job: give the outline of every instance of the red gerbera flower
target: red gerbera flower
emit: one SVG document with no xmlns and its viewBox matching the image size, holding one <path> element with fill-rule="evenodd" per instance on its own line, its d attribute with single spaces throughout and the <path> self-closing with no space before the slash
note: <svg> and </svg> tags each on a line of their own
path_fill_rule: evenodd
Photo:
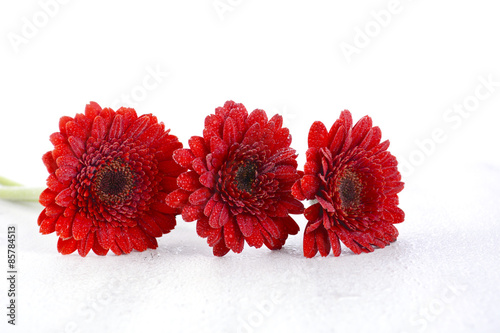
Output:
<svg viewBox="0 0 500 333">
<path fill-rule="evenodd" d="M 298 177 L 295 149 L 290 148 L 291 138 L 288 128 L 282 128 L 282 116 L 276 115 L 268 120 L 265 111 L 257 109 L 249 115 L 243 105 L 228 101 L 224 106 L 216 109 L 215 114 L 206 117 L 203 137 L 194 136 L 189 139 L 190 149 L 179 149 L 174 152 L 173 158 L 180 166 L 190 169 L 178 176 L 177 183 L 180 188 L 167 196 L 167 203 L 173 207 L 182 208 L 182 217 L 187 222 L 197 220 L 197 232 L 199 236 L 206 238 L 215 256 L 224 256 L 230 249 L 239 254 L 243 249 L 245 240 L 251 246 L 258 248 L 264 244 L 270 249 L 278 249 L 282 247 L 289 234 L 296 234 L 300 228 L 288 214 L 299 214 L 303 212 L 303 205 L 291 195 L 291 188 Z"/>
<path fill-rule="evenodd" d="M 293 185 L 292 193 L 300 200 L 308 199 L 318 201 L 305 210 L 304 214 L 308 222 L 304 235 L 303 248 L 305 257 L 313 257 L 319 251 L 322 256 L 327 256 L 332 248 L 335 257 L 341 254 L 340 240 L 356 254 L 373 251 L 373 245 L 383 248 L 391 242 L 395 241 L 399 231 L 392 225 L 404 221 L 404 212 L 397 206 L 399 202 L 397 194 L 402 190 L 404 185 L 401 181 L 401 176 L 397 169 L 397 159 L 387 151 L 389 141 L 380 142 L 382 133 L 378 127 L 372 127 L 372 119 L 365 115 L 353 128 L 351 115 L 348 110 L 344 110 L 328 132 L 324 124 L 318 121 L 313 123 L 310 129 L 303 177 Z"/>
<path fill-rule="evenodd" d="M 109 249 L 116 254 L 129 253 L 134 249 L 140 251 L 157 247 L 156 238 L 173 229 L 176 223 L 175 217 L 180 211 L 167 206 L 164 202 L 166 195 L 176 189 L 176 178 L 183 170 L 172 159 L 172 152 L 182 146 L 177 138 L 164 129 L 163 123 L 158 123 L 157 118 L 151 115 L 138 116 L 133 108 L 121 108 L 115 112 L 108 108 L 103 109 L 94 101 L 86 106 L 85 114 L 78 114 L 74 117 L 61 117 L 59 125 L 60 131 L 51 135 L 50 139 L 55 148 L 44 155 L 42 159 L 50 174 L 47 180 L 48 187 L 40 196 L 40 202 L 45 208 L 39 216 L 38 223 L 42 235 L 54 232 L 59 236 L 58 251 L 63 254 L 69 254 L 77 250 L 81 256 L 86 256 L 91 248 L 97 255 L 106 255 Z"/>
</svg>

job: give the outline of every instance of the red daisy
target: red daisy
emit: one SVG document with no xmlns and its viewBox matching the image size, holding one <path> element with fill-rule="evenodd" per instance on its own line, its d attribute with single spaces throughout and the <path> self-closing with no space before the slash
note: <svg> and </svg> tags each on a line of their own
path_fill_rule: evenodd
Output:
<svg viewBox="0 0 500 333">
<path fill-rule="evenodd" d="M 45 208 L 39 216 L 38 223 L 42 234 L 56 233 L 59 237 L 57 248 L 60 253 L 69 254 L 77 250 L 81 256 L 86 256 L 91 249 L 98 255 L 106 255 L 109 250 L 116 254 L 129 253 L 134 249 L 140 251 L 157 247 L 156 238 L 172 230 L 176 224 L 175 215 L 181 212 L 168 206 L 164 203 L 166 195 L 176 189 L 176 177 L 184 170 L 171 159 L 174 150 L 183 147 L 177 138 L 164 129 L 164 123 L 158 123 L 157 118 L 151 115 L 138 116 L 133 108 L 121 108 L 115 112 L 108 108 L 103 109 L 94 101 L 86 106 L 85 114 L 78 114 L 74 117 L 61 117 L 59 124 L 60 131 L 51 135 L 50 140 L 55 148 L 43 155 L 43 161 L 50 174 L 47 180 L 47 188 L 40 196 L 40 202 Z"/>
<path fill-rule="evenodd" d="M 178 177 L 177 183 L 180 188 L 167 196 L 167 203 L 173 207 L 182 209 L 182 218 L 188 222 L 197 220 L 197 232 L 199 236 L 206 238 L 215 256 L 223 256 L 230 250 L 239 253 L 243 250 L 245 240 L 251 246 L 258 248 L 264 244 L 270 249 L 280 249 L 284 244 L 289 234 L 297 234 L 299 227 L 289 215 L 303 213 L 303 205 L 291 195 L 291 188 L 298 177 L 295 149 L 290 148 L 291 138 L 288 128 L 282 128 L 282 116 L 276 115 L 268 120 L 265 111 L 258 109 L 249 114 L 243 105 L 228 100 L 224 106 L 216 109 L 215 113 L 206 117 L 203 137 L 194 136 L 189 139 L 189 149 L 177 149 L 172 156 L 179 165 L 189 169 Z"/>
<path fill-rule="evenodd" d="M 396 158 L 387 151 L 389 141 L 380 142 L 382 133 L 378 127 L 372 127 L 372 119 L 365 115 L 353 128 L 351 115 L 348 110 L 344 110 L 328 132 L 324 124 L 318 121 L 313 123 L 310 129 L 303 177 L 293 185 L 292 193 L 300 200 L 315 200 L 316 202 L 305 210 L 304 214 L 308 222 L 304 233 L 303 248 L 305 257 L 313 257 L 319 251 L 322 256 L 327 256 L 332 248 L 334 256 L 339 256 L 341 252 L 340 240 L 356 254 L 373 251 L 372 244 L 381 248 L 396 240 L 399 231 L 392 225 L 404 221 L 404 212 L 397 206 L 399 202 L 397 194 L 402 190 L 404 185 L 401 181 L 401 176 L 398 171 Z"/>
</svg>

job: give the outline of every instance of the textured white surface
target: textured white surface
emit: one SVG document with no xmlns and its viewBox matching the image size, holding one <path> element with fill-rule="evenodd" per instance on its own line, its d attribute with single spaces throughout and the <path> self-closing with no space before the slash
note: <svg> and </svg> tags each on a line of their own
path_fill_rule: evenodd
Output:
<svg viewBox="0 0 500 333">
<path fill-rule="evenodd" d="M 406 221 L 399 226 L 399 241 L 369 254 L 354 255 L 346 249 L 339 258 L 302 258 L 302 233 L 306 220 L 297 218 L 302 231 L 291 238 L 280 252 L 246 247 L 241 255 L 230 253 L 223 258 L 214 258 L 204 239 L 197 237 L 193 225 L 178 220 L 177 229 L 159 239 L 159 249 L 122 256 L 60 256 L 56 249 L 56 235 L 38 235 L 36 220 L 41 208 L 38 204 L 22 204 L 0 201 L 0 332 L 130 332 L 147 331 L 196 332 L 499 332 L 500 266 L 498 247 L 500 240 L 500 166 L 498 125 L 500 118 L 500 58 L 498 6 L 491 1 L 399 1 L 400 11 L 347 62 L 339 45 L 355 42 L 357 31 L 376 22 L 372 13 L 387 9 L 392 1 L 220 1 L 232 5 L 222 21 L 213 5 L 217 1 L 72 1 L 58 7 L 57 12 L 16 51 L 7 37 L 2 39 L 0 70 L 1 115 L 0 120 L 0 174 L 30 185 L 42 186 L 47 176 L 40 156 L 52 147 L 47 138 L 56 130 L 59 117 L 82 112 L 91 99 L 105 107 L 128 104 L 121 96 L 146 89 L 131 105 L 140 113 L 155 113 L 185 144 L 190 136 L 202 134 L 203 117 L 230 98 L 245 104 L 250 111 L 260 107 L 271 114 L 282 113 L 293 137 L 292 145 L 299 153 L 299 166 L 303 165 L 309 127 L 314 120 L 323 120 L 329 128 L 344 107 L 350 109 L 356 120 L 368 113 L 391 142 L 390 150 L 404 165 L 406 187 L 401 194 L 401 207 L 406 213 Z M 18 225 L 18 326 L 6 325 L 6 224 Z M 0 3 L 0 35 L 22 34 L 25 18 L 31 22 L 49 0 Z M 462 105 L 478 101 L 469 112 Z M 160 74 L 156 86 L 150 71 Z"/>
<path fill-rule="evenodd" d="M 223 258 L 214 258 L 204 240 L 197 237 L 192 224 L 181 223 L 172 233 L 161 238 L 157 250 L 123 256 L 98 257 L 92 254 L 83 259 L 76 255 L 60 256 L 55 251 L 56 236 L 38 236 L 34 223 L 40 207 L 0 202 L 2 220 L 18 224 L 19 264 L 18 330 L 25 332 L 90 332 L 94 331 L 133 332 L 161 328 L 167 331 L 204 332 L 266 332 L 283 331 L 352 332 L 381 331 L 398 332 L 443 331 L 466 332 L 496 332 L 500 326 L 496 305 L 500 304 L 500 262 L 497 249 L 500 238 L 498 196 L 488 185 L 500 185 L 499 172 L 480 166 L 482 176 L 472 178 L 477 185 L 467 188 L 472 195 L 465 196 L 449 186 L 432 193 L 421 187 L 407 188 L 404 197 L 407 221 L 399 226 L 400 236 L 397 242 L 369 254 L 355 255 L 347 250 L 338 258 L 331 257 L 308 259 L 302 257 L 300 236 L 293 236 L 282 251 L 246 249 L 241 255 L 229 254 Z M 5 243 L 5 228 L 1 228 L 2 249 Z"/>
</svg>

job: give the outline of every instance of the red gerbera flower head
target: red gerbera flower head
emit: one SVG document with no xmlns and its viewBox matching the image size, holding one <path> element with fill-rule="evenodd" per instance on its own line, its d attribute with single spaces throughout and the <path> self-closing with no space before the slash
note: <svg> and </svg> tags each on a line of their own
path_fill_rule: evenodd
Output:
<svg viewBox="0 0 500 333">
<path fill-rule="evenodd" d="M 401 176 L 398 171 L 396 158 L 387 151 L 389 141 L 380 142 L 382 133 L 378 127 L 372 127 L 372 119 L 365 115 L 353 128 L 351 115 L 348 110 L 344 110 L 328 132 L 323 122 L 314 122 L 310 129 L 303 177 L 294 184 L 292 191 L 295 197 L 301 200 L 313 200 L 318 201 L 305 210 L 304 215 L 308 221 L 304 235 L 303 248 L 305 257 L 313 257 L 319 251 L 322 256 L 327 256 L 332 248 L 335 257 L 341 254 L 340 240 L 356 254 L 373 251 L 373 245 L 383 248 L 391 242 L 395 241 L 399 231 L 392 225 L 404 221 L 404 212 L 397 207 L 399 202 L 397 194 L 403 189 L 404 185 L 401 181 Z"/>
<path fill-rule="evenodd" d="M 291 195 L 291 188 L 298 177 L 295 149 L 290 148 L 291 138 L 288 128 L 282 128 L 282 116 L 276 115 L 268 120 L 265 111 L 258 109 L 249 114 L 243 105 L 229 100 L 213 114 L 206 117 L 203 137 L 194 136 L 189 139 L 189 149 L 180 149 L 175 151 L 173 157 L 179 165 L 188 169 L 178 177 L 177 183 L 180 188 L 167 196 L 166 202 L 173 207 L 182 209 L 182 217 L 187 222 L 197 220 L 197 232 L 199 236 L 206 238 L 215 256 L 223 256 L 230 250 L 239 253 L 243 250 L 245 240 L 251 246 L 258 248 L 264 244 L 271 249 L 278 249 L 283 246 L 289 234 L 296 234 L 300 228 L 288 214 L 299 214 L 303 212 L 303 205 Z"/>
<path fill-rule="evenodd" d="M 172 230 L 176 225 L 175 216 L 181 212 L 168 206 L 163 202 L 168 193 L 177 189 L 176 178 L 184 169 L 178 166 L 172 159 L 173 150 L 183 147 L 177 138 L 164 129 L 164 123 L 158 123 L 157 118 L 149 114 L 138 117 L 134 109 L 121 107 L 116 112 L 108 108 L 103 109 L 94 101 L 86 106 L 85 114 L 78 114 L 74 117 L 61 117 L 59 124 L 60 131 L 49 136 L 54 148 L 43 156 L 43 161 L 50 174 L 47 180 L 48 187 L 40 196 L 40 202 L 45 208 L 39 216 L 38 223 L 42 235 L 54 232 L 60 237 L 57 246 L 60 253 L 69 254 L 77 250 L 81 256 L 86 256 L 91 249 L 98 255 L 106 255 L 109 250 L 116 254 L 129 253 L 134 249 L 140 251 L 157 247 L 156 238 Z"/>
</svg>

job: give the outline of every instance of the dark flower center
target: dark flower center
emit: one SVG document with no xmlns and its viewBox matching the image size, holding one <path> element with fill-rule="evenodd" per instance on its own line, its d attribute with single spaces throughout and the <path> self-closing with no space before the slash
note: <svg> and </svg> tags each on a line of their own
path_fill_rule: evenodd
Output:
<svg viewBox="0 0 500 333">
<path fill-rule="evenodd" d="M 96 174 L 93 186 L 95 192 L 101 201 L 114 202 L 119 202 L 125 200 L 130 194 L 134 186 L 134 177 L 128 165 L 116 159 L 107 165 L 100 168 Z"/>
<path fill-rule="evenodd" d="M 253 163 L 247 163 L 249 164 L 244 164 L 239 167 L 236 173 L 235 178 L 236 186 L 238 190 L 243 191 L 250 193 L 252 189 L 252 185 L 256 178 L 257 173 L 256 172 L 257 166 Z"/>
<path fill-rule="evenodd" d="M 343 174 L 339 181 L 338 190 L 340 195 L 341 203 L 343 208 L 357 208 L 359 205 L 361 200 L 360 199 L 362 188 L 362 183 L 357 175 L 353 172 L 347 169 Z"/>
</svg>

